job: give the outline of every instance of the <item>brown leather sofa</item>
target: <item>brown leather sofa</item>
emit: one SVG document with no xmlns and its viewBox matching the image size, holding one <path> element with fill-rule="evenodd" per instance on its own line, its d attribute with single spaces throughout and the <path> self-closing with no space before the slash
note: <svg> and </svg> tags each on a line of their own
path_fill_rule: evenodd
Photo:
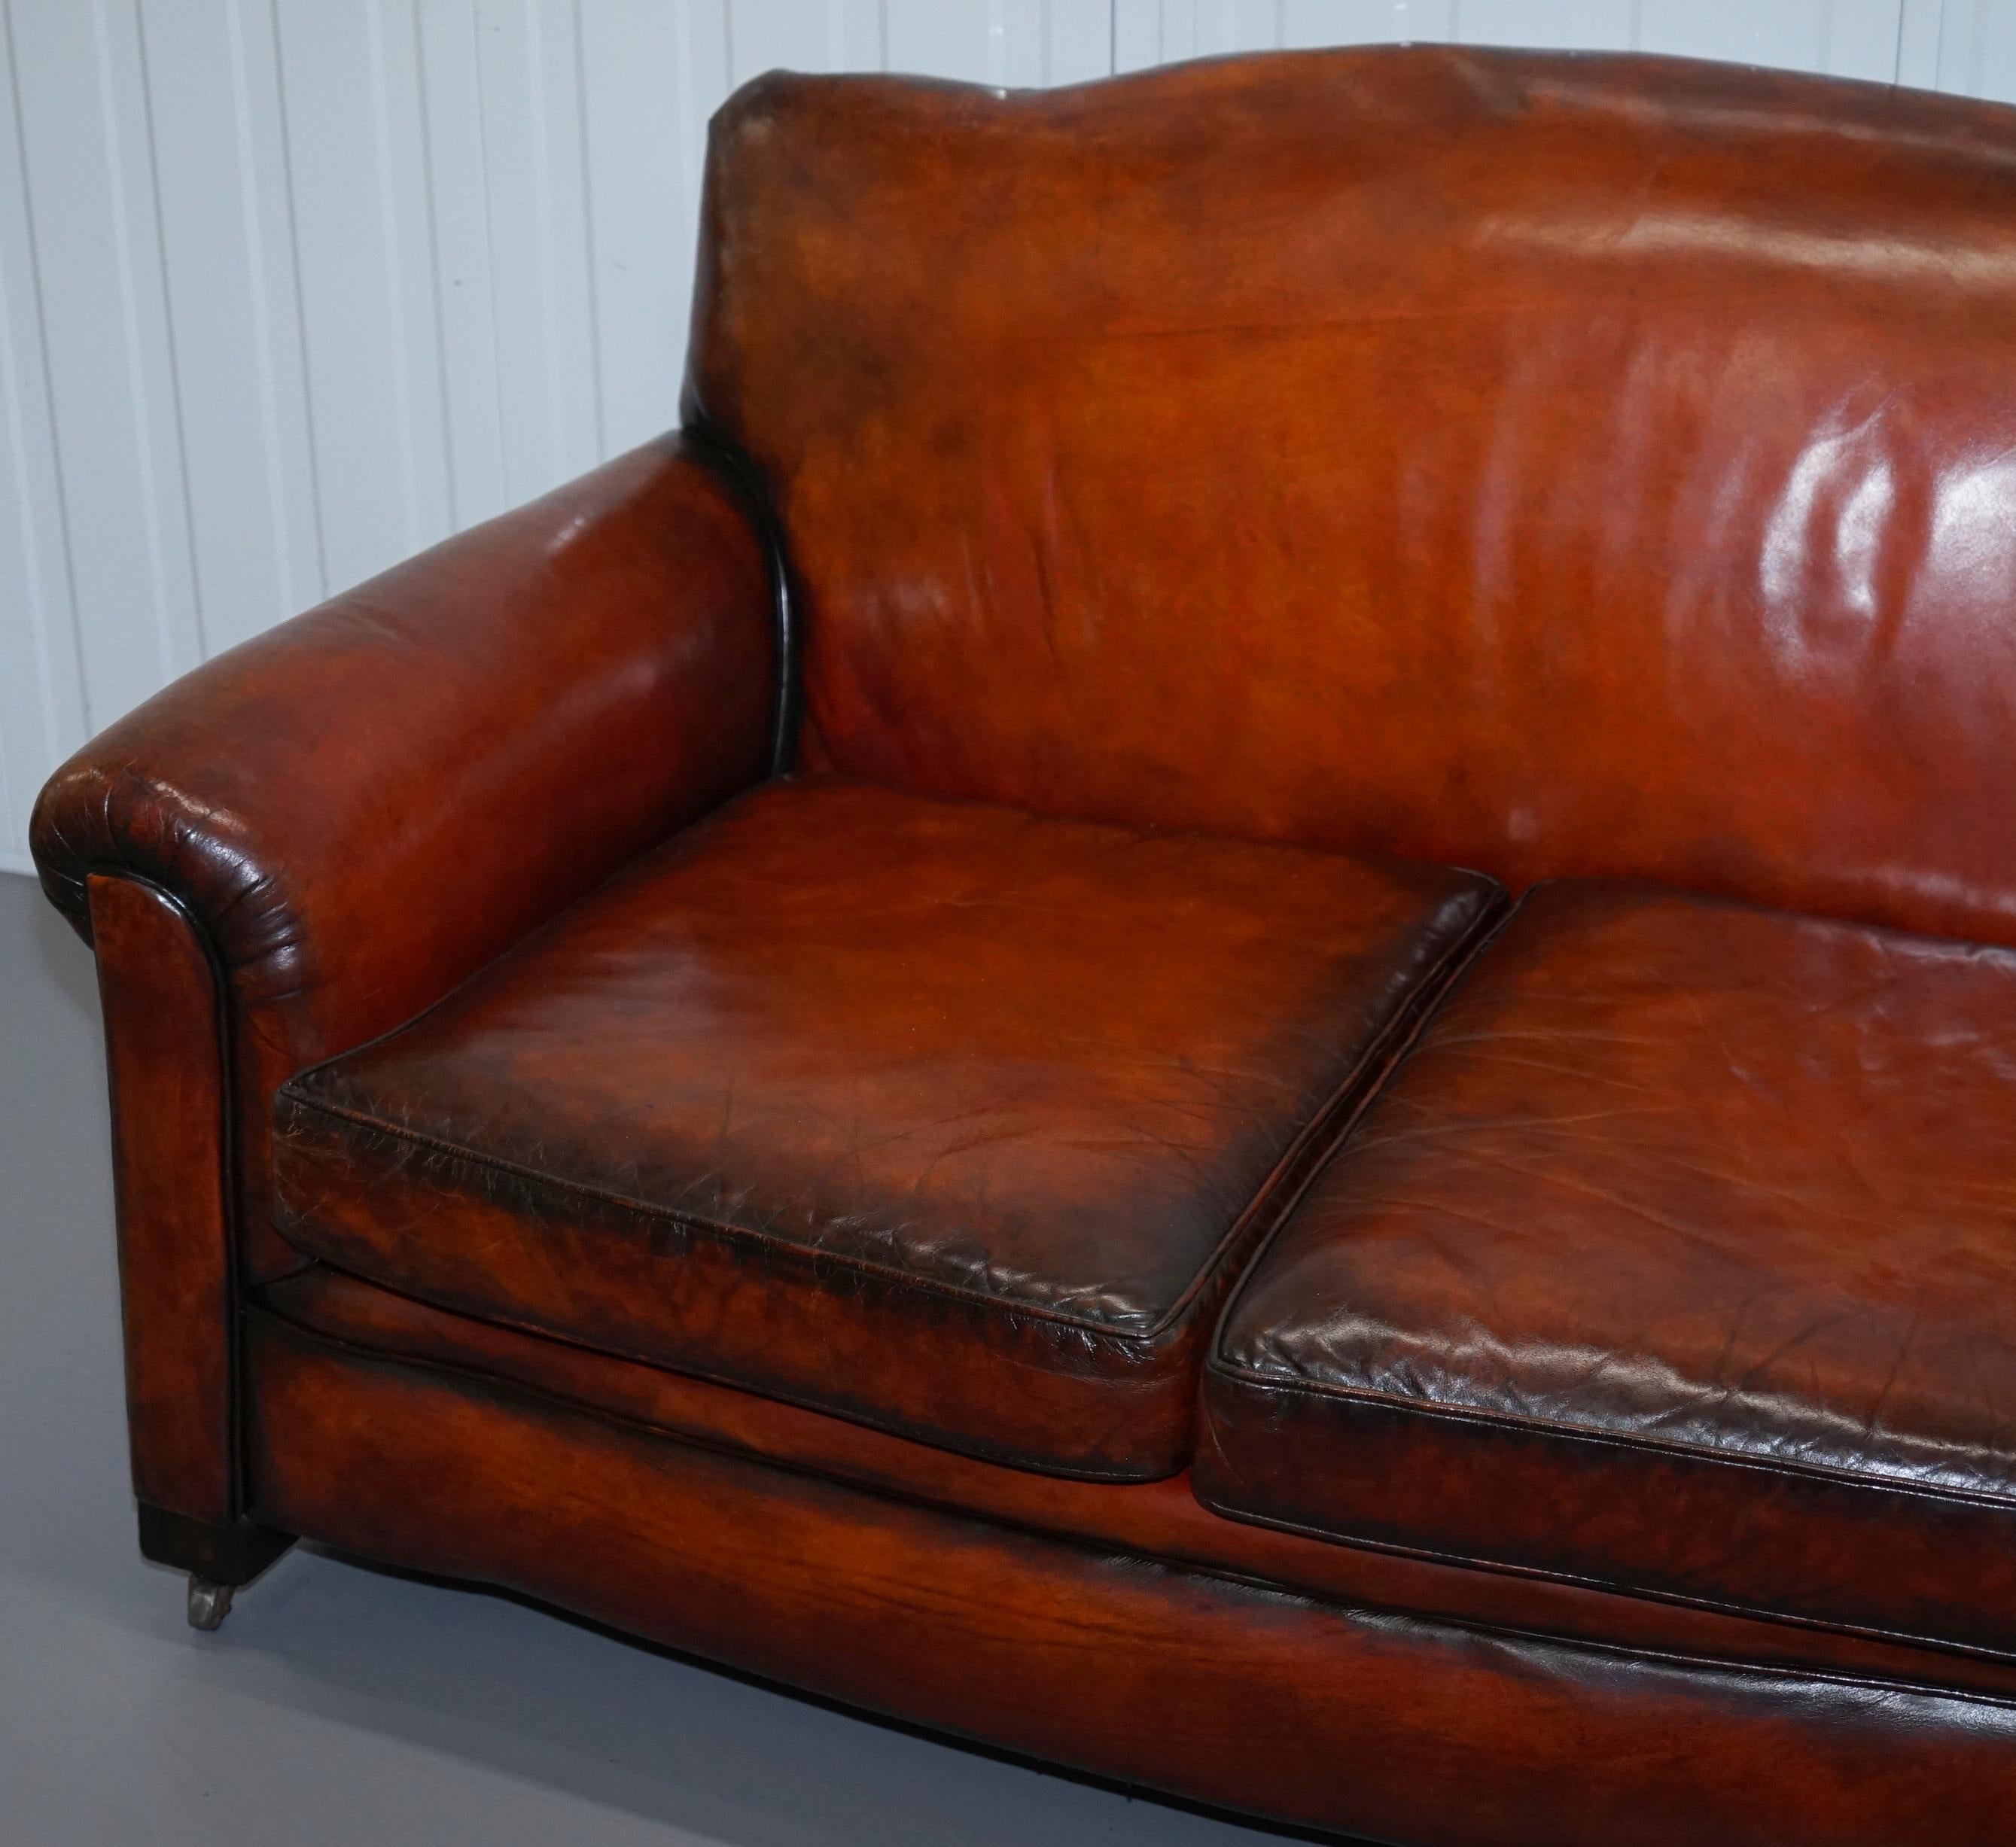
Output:
<svg viewBox="0 0 2016 1847">
<path fill-rule="evenodd" d="M 1689 63 L 1417 49 L 1235 59 L 1042 95 L 884 79 L 762 79 L 714 124 L 686 429 L 214 661 L 108 731 L 49 784 L 34 836 L 47 890 L 96 947 L 110 1051 L 134 1469 L 146 1553 L 192 1572 L 203 1622 L 293 1536 L 528 1593 L 705 1658 L 1135 1784 L 1411 1847 L 2009 1842 L 2016 1817 L 2016 115 L 1987 106 Z"/>
</svg>

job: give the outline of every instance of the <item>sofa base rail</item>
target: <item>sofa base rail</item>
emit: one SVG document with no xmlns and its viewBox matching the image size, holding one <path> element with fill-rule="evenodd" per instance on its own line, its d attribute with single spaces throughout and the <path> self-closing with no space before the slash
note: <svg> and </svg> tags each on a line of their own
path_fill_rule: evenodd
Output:
<svg viewBox="0 0 2016 1847">
<path fill-rule="evenodd" d="M 193 1519 L 142 1500 L 138 1506 L 139 1545 L 143 1558 L 226 1587 L 236 1588 L 252 1582 L 294 1544 L 294 1535 L 250 1522 L 208 1522 Z"/>
<path fill-rule="evenodd" d="M 509 1587 L 656 1642 L 851 1705 L 1097 1775 L 1226 1808 L 1406 1847 L 1699 1847 L 1982 1846 L 2003 1840 L 2016 1802 L 2016 1703 L 1954 1690 L 1599 1646 L 1336 1603 L 993 1522 L 689 1443 L 506 1383 L 345 1348 L 256 1310 L 248 1316 L 247 1439 L 256 1514 L 265 1522 L 389 1565 Z"/>
</svg>

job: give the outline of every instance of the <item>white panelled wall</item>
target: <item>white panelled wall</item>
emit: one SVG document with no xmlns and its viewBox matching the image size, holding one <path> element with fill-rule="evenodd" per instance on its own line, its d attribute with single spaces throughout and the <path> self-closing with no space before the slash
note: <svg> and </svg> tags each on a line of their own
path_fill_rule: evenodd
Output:
<svg viewBox="0 0 2016 1847">
<path fill-rule="evenodd" d="M 2016 99 L 2016 0 L 0 0 L 0 868 L 27 870 L 26 817 L 36 787 L 61 756 L 171 676 L 442 535 L 530 496 L 675 420 L 705 119 L 733 86 L 772 66 L 923 71 L 1015 86 L 1070 82 L 1181 58 L 1247 49 L 1407 38 L 1656 50 L 1751 60 Z"/>
</svg>

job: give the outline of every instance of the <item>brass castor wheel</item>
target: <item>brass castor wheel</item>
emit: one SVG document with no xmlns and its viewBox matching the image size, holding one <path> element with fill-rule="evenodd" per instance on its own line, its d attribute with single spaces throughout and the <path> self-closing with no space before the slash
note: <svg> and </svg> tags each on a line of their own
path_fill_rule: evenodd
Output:
<svg viewBox="0 0 2016 1847">
<path fill-rule="evenodd" d="M 232 1608 L 233 1587 L 192 1574 L 188 1581 L 187 1620 L 192 1629 L 211 1633 L 218 1629 Z"/>
</svg>

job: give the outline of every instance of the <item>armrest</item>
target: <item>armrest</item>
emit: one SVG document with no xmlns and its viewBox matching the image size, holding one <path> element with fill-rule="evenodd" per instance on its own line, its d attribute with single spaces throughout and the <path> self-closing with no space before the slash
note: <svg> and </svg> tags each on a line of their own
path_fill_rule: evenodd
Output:
<svg viewBox="0 0 2016 1847">
<path fill-rule="evenodd" d="M 272 1238 L 266 1175 L 272 1091 L 293 1072 L 400 1023 L 642 850 L 766 771 L 778 654 L 765 549 L 737 495 L 683 438 L 671 437 L 633 451 L 534 504 L 463 534 L 192 672 L 105 731 L 55 774 L 36 805 L 31 843 L 46 893 L 88 939 L 92 876 L 113 873 L 159 886 L 192 918 L 221 983 L 238 1141 L 239 1234 L 250 1250 Z"/>
</svg>

